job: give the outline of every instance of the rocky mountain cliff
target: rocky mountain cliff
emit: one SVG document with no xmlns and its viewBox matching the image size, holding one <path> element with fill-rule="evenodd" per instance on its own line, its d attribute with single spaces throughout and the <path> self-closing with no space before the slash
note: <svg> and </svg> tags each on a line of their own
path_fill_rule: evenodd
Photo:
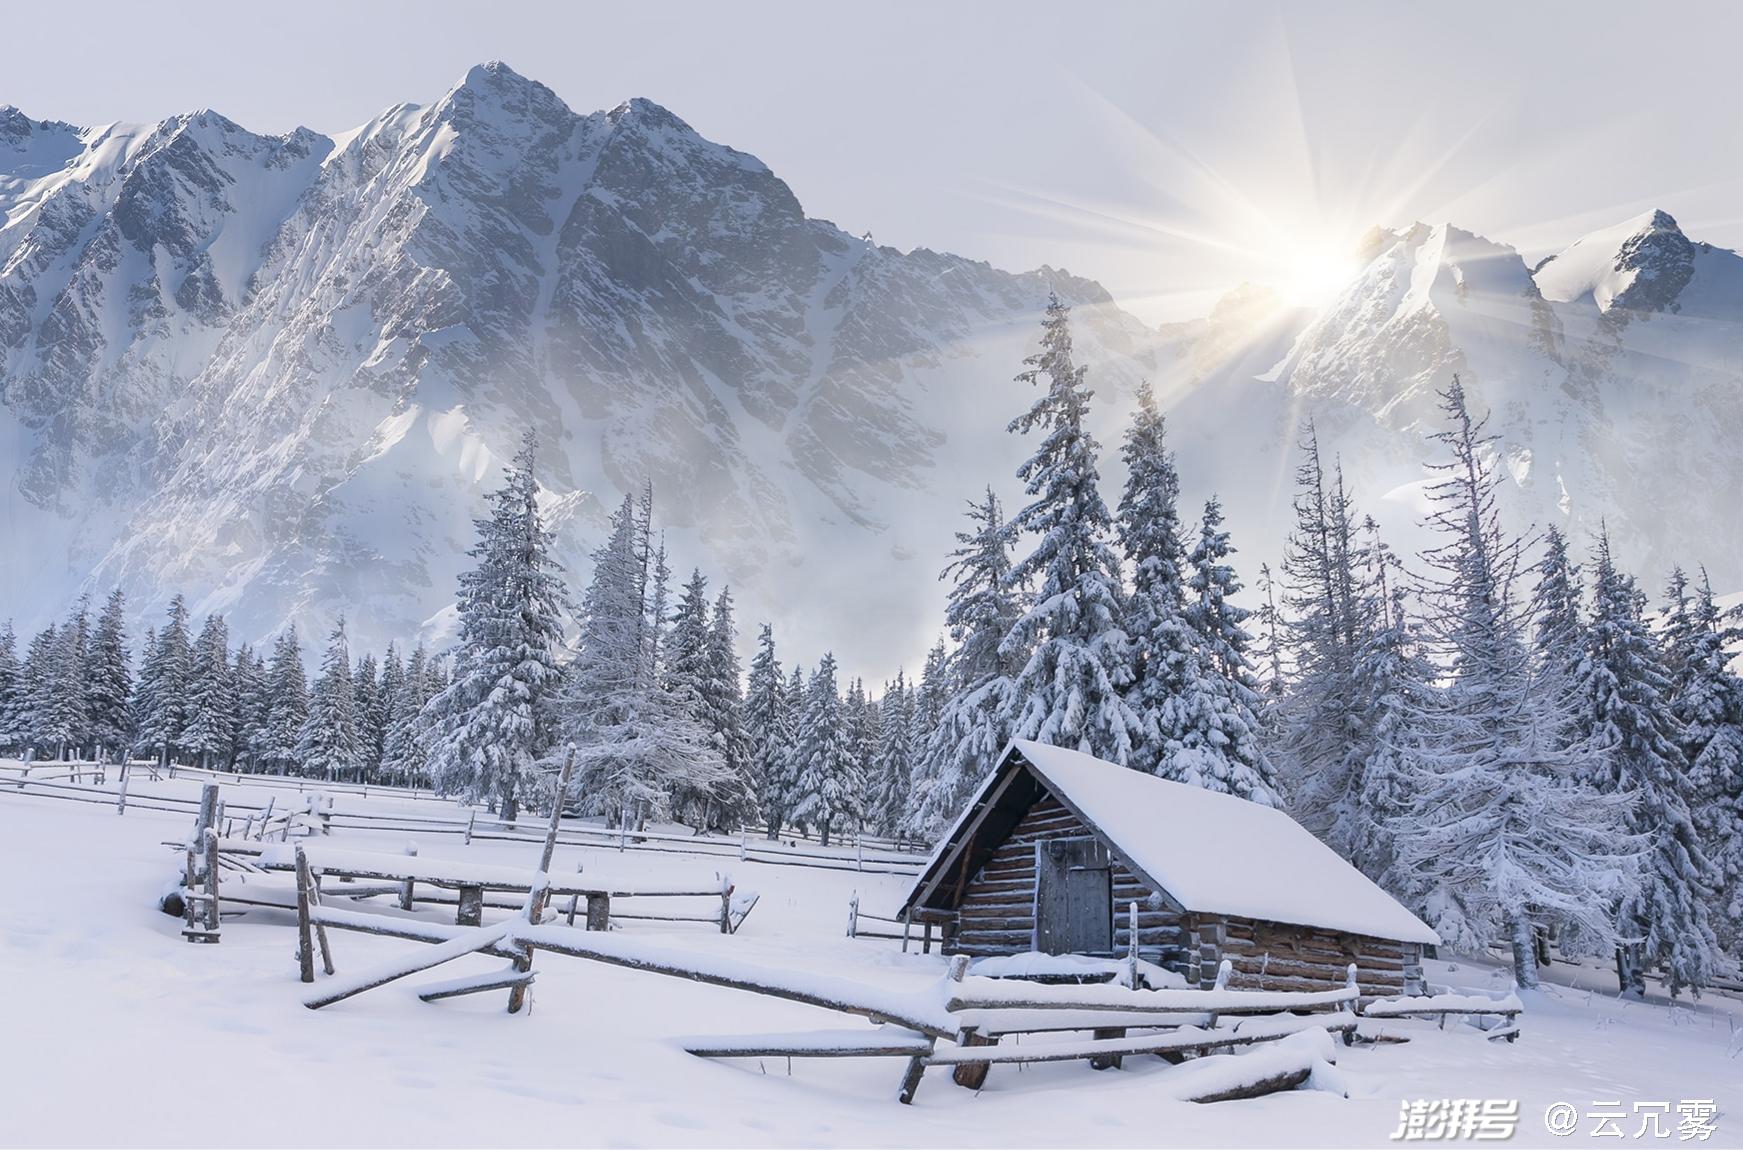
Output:
<svg viewBox="0 0 1743 1150">
<path fill-rule="evenodd" d="M 8 558 L 2 595 L 22 617 L 59 607 L 74 583 L 126 586 L 143 609 L 182 589 L 201 610 L 230 610 L 234 631 L 255 639 L 294 618 L 312 630 L 346 611 L 363 644 L 440 629 L 480 497 L 527 426 L 546 443 L 545 476 L 569 562 L 581 566 L 610 505 L 650 480 L 678 556 L 732 582 L 749 617 L 777 619 L 799 651 L 818 652 L 844 610 L 879 619 L 860 658 L 891 665 L 932 625 L 933 585 L 959 502 L 987 478 L 1008 477 L 1019 450 L 1002 428 L 1029 400 L 1011 381 L 1051 290 L 1078 306 L 1086 355 L 1100 364 L 1108 404 L 1143 371 L 1154 337 L 1092 282 L 1048 269 L 1016 276 L 947 253 L 895 251 L 806 216 L 792 191 L 756 158 L 708 141 L 646 99 L 578 116 L 545 87 L 494 63 L 479 67 L 431 107 L 398 106 L 346 136 L 259 137 L 209 111 L 143 128 L 80 129 L 0 111 L 0 350 L 9 466 L 7 530 L 33 552 Z"/>
<path fill-rule="evenodd" d="M 1257 288 L 1233 292 L 1208 318 L 1149 330 L 1095 283 L 1047 268 L 1019 275 L 925 248 L 903 253 L 807 216 L 791 189 L 757 159 L 706 139 L 646 99 L 580 116 L 540 84 L 490 63 L 429 106 L 398 105 L 352 133 L 259 136 L 208 110 L 146 126 L 71 127 L 0 107 L 0 445 L 0 609 L 33 628 L 87 590 L 122 584 L 145 615 L 178 590 L 253 641 L 291 621 L 317 632 L 345 612 L 362 647 L 419 634 L 439 640 L 482 495 L 528 426 L 544 441 L 543 477 L 565 559 L 582 577 L 610 506 L 651 481 L 680 571 L 695 563 L 733 585 L 745 621 L 772 619 L 791 658 L 840 644 L 852 670 L 880 676 L 930 645 L 943 593 L 935 578 L 966 500 L 990 481 L 1015 502 L 1013 469 L 1028 447 L 1003 428 L 1031 399 L 1013 380 L 1050 291 L 1075 304 L 1080 358 L 1091 366 L 1111 499 L 1118 432 L 1135 382 L 1149 376 L 1167 399 L 1188 500 L 1222 494 L 1249 583 L 1287 533 L 1295 441 L 1307 418 L 1401 551 L 1414 548 L 1436 393 L 1456 371 L 1492 415 L 1515 524 L 1561 522 L 1580 543 L 1606 523 L 1622 556 L 1654 586 L 1670 563 L 1707 564 L 1720 588 L 1742 586 L 1743 258 L 1687 237 L 1661 212 L 1583 238 L 1532 269 L 1507 245 L 1443 223 L 1372 232 L 1357 277 L 1322 311 L 1293 311 Z"/>
</svg>

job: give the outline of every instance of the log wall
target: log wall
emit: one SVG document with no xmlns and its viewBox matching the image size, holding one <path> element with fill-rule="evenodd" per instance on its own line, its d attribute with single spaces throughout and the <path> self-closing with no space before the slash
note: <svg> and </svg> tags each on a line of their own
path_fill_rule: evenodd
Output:
<svg viewBox="0 0 1743 1150">
<path fill-rule="evenodd" d="M 1231 961 L 1230 988 L 1287 991 L 1316 991 L 1344 985 L 1348 963 L 1356 962 L 1358 986 L 1363 998 L 1419 993 L 1422 982 L 1420 945 L 1302 926 L 1238 918 L 1199 916 L 1188 926 L 1199 940 L 1197 977 L 1202 985 L 1211 985 L 1222 957 Z"/>
<path fill-rule="evenodd" d="M 1043 794 L 983 865 L 964 882 L 956 928 L 946 945 L 946 953 L 961 953 L 976 957 L 1026 952 L 1034 948 L 1036 883 L 1035 844 L 1046 840 L 1089 836 L 1091 832 L 1051 794 Z M 1139 948 L 1142 958 L 1183 971 L 1185 938 L 1180 917 L 1160 894 L 1114 860 L 1112 867 L 1114 954 L 1123 955 L 1129 946 L 1128 905 L 1135 901 L 1139 909 Z"/>
</svg>

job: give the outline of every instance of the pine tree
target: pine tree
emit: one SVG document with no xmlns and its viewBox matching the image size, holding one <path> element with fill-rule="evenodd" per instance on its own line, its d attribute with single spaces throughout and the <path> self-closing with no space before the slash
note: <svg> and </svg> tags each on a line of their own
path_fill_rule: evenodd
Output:
<svg viewBox="0 0 1743 1150">
<path fill-rule="evenodd" d="M 860 799 L 862 785 L 856 771 L 855 750 L 837 683 L 837 666 L 832 653 L 824 654 L 806 689 L 804 707 L 798 726 L 797 800 L 790 816 L 797 825 L 818 828 L 823 846 L 829 845 L 832 831 L 857 824 L 861 816 Z"/>
<path fill-rule="evenodd" d="M 1133 767 L 1171 779 L 1213 786 L 1218 771 L 1206 758 L 1210 731 L 1198 729 L 1214 723 L 1214 710 L 1203 696 L 1206 686 L 1196 655 L 1200 641 L 1186 619 L 1185 550 L 1178 514 L 1179 479 L 1165 440 L 1165 423 L 1147 383 L 1139 390 L 1137 411 L 1121 445 L 1128 476 L 1117 511 L 1120 545 L 1134 576 L 1124 615 L 1129 644 L 1124 698 L 1138 717 L 1142 733 L 1129 762 Z"/>
<path fill-rule="evenodd" d="M 865 813 L 872 809 L 878 780 L 878 725 L 876 705 L 868 696 L 862 679 L 856 678 L 849 684 L 844 703 L 843 713 L 848 732 L 853 775 L 861 787 L 857 806 L 861 814 L 861 829 Z"/>
<path fill-rule="evenodd" d="M 1003 646 L 1022 609 L 1010 584 L 1010 540 L 999 501 L 989 486 L 983 501 L 969 504 L 970 529 L 955 534 L 959 544 L 939 578 L 953 579 L 944 617 L 957 651 L 949 664 L 951 690 L 926 732 L 914 731 L 914 716 L 920 705 L 904 682 L 902 709 L 910 725 L 903 738 L 902 754 L 910 776 L 902 786 L 909 804 L 896 826 L 885 830 L 927 839 L 948 827 L 992 768 L 1011 736 L 1015 681 L 1027 659 L 1027 652 Z M 929 662 L 929 676 L 936 681 L 943 672 L 942 652 Z M 937 685 L 925 688 L 927 708 L 932 706 Z"/>
<path fill-rule="evenodd" d="M 330 635 L 329 644 L 309 698 L 307 715 L 302 725 L 296 747 L 296 755 L 304 774 L 333 781 L 354 779 L 361 769 L 362 758 L 356 710 L 355 690 L 344 620 L 341 616 Z"/>
<path fill-rule="evenodd" d="M 259 751 L 270 715 L 269 682 L 265 663 L 250 644 L 244 643 L 238 647 L 232 667 L 237 716 L 232 743 L 228 756 L 234 769 L 258 772 L 261 768 Z"/>
<path fill-rule="evenodd" d="M 428 780 L 419 720 L 420 713 L 434 693 L 426 648 L 420 641 L 406 662 L 384 737 L 382 767 L 385 778 L 399 785 L 416 786 Z"/>
<path fill-rule="evenodd" d="M 721 825 L 744 814 L 751 799 L 745 772 L 746 748 L 738 714 L 737 658 L 732 649 L 731 597 L 723 590 L 725 615 L 717 619 L 719 603 L 711 616 L 706 578 L 696 569 L 681 594 L 664 647 L 668 656 L 663 680 L 676 705 L 707 733 L 709 743 L 724 769 L 707 777 L 712 780 L 704 791 L 681 791 L 673 797 L 675 806 L 704 826 Z M 725 625 L 725 635 L 716 634 L 716 625 Z"/>
<path fill-rule="evenodd" d="M 1322 840 L 1335 845 L 1356 843 L 1374 825 L 1366 811 L 1360 769 L 1369 746 L 1362 734 L 1372 726 L 1360 708 L 1356 676 L 1358 654 L 1367 637 L 1354 559 L 1356 527 L 1340 469 L 1327 479 L 1314 430 L 1309 424 L 1301 443 L 1302 461 L 1296 471 L 1295 526 L 1287 541 L 1284 563 L 1284 635 L 1292 670 L 1288 693 L 1274 709 L 1271 740 L 1276 760 L 1284 766 L 1282 781 L 1295 818 Z"/>
<path fill-rule="evenodd" d="M 259 752 L 260 758 L 283 776 L 292 765 L 298 766 L 298 773 L 303 774 L 298 748 L 302 729 L 308 715 L 308 686 L 299 641 L 294 627 L 289 627 L 275 641 L 272 661 L 268 673 L 270 706 Z"/>
<path fill-rule="evenodd" d="M 85 694 L 85 665 L 89 637 L 88 602 L 82 597 L 68 620 L 53 632 L 52 641 L 32 681 L 31 722 L 38 743 L 55 750 L 57 759 L 68 759 L 89 730 Z"/>
<path fill-rule="evenodd" d="M 575 657 L 568 666 L 561 707 L 565 737 L 576 743 L 582 793 L 589 808 L 623 826 L 665 813 L 673 795 L 708 794 L 720 781 L 725 768 L 705 729 L 693 719 L 681 700 L 661 683 L 657 656 L 662 646 L 658 614 L 649 619 L 650 600 L 657 609 L 661 597 L 657 584 L 650 586 L 650 559 L 632 500 L 627 497 L 613 519 L 609 538 L 594 554 L 594 572 L 583 603 L 580 639 Z"/>
<path fill-rule="evenodd" d="M 117 588 L 109 595 L 92 635 L 87 666 L 85 695 L 90 738 L 100 757 L 114 756 L 122 760 L 133 741 L 134 727 L 130 706 L 133 689 L 131 662 L 125 627 L 125 597 Z M 0 638 L 0 646 L 11 636 L 9 627 L 6 636 Z M 5 689 L 0 686 L 0 699 Z"/>
<path fill-rule="evenodd" d="M 492 794 L 501 820 L 514 822 L 521 786 L 554 743 L 556 719 L 552 703 L 563 676 L 557 657 L 568 603 L 559 565 L 550 555 L 551 539 L 539 511 L 535 437 L 528 431 L 501 488 L 489 494 L 490 517 L 475 521 L 479 541 L 468 553 L 476 565 L 461 576 L 457 607 L 460 621 L 453 682 L 428 704 L 432 728 L 426 745 L 439 784 L 472 800 Z"/>
<path fill-rule="evenodd" d="M 794 780 L 786 770 L 792 759 L 791 748 L 794 738 L 794 722 L 786 693 L 771 627 L 765 623 L 760 630 L 757 651 L 750 665 L 744 705 L 744 728 L 749 749 L 750 771 L 755 784 L 757 801 L 770 841 L 777 838 L 792 799 Z"/>
<path fill-rule="evenodd" d="M 136 745 L 140 750 L 154 754 L 162 766 L 169 767 L 187 721 L 188 694 L 194 663 L 192 647 L 188 635 L 188 617 L 184 600 L 178 595 L 172 599 L 164 627 L 156 636 L 145 659 L 135 689 L 134 713 L 137 723 Z"/>
<path fill-rule="evenodd" d="M 895 680 L 886 686 L 879 705 L 878 740 L 876 764 L 876 783 L 870 808 L 867 813 L 868 822 L 880 835 L 893 836 L 901 834 L 910 808 L 910 796 L 915 758 L 912 743 L 912 696 L 903 671 L 899 668 Z"/>
<path fill-rule="evenodd" d="M 1500 936 L 1511 940 L 1517 984 L 1527 989 L 1537 986 L 1536 929 L 1560 923 L 1562 947 L 1601 947 L 1615 937 L 1606 904 L 1627 891 L 1633 867 L 1632 847 L 1620 826 L 1628 802 L 1582 784 L 1593 757 L 1590 745 L 1565 746 L 1555 734 L 1566 726 L 1565 692 L 1529 656 L 1530 620 L 1511 592 L 1521 565 L 1521 543 L 1503 532 L 1497 513 L 1492 441 L 1470 414 L 1457 376 L 1441 399 L 1448 426 L 1433 437 L 1451 453 L 1426 491 L 1433 509 L 1429 521 L 1444 541 L 1421 557 L 1428 571 L 1419 590 L 1444 679 L 1412 716 L 1413 740 L 1405 809 L 1392 825 L 1397 856 L 1393 886 L 1418 905 L 1449 948 L 1478 952 Z"/>
<path fill-rule="evenodd" d="M 375 779 L 380 766 L 379 749 L 381 742 L 381 689 L 378 666 L 372 654 L 367 653 L 358 660 L 353 676 L 355 713 L 357 725 L 359 758 L 359 776 L 364 782 Z"/>
<path fill-rule="evenodd" d="M 201 766 L 208 769 L 222 765 L 234 742 L 237 711 L 237 699 L 228 646 L 227 624 L 222 616 L 214 614 L 207 617 L 193 648 L 193 667 L 187 690 L 187 719 L 180 741 L 189 753 L 198 757 Z"/>
<path fill-rule="evenodd" d="M 1685 799 L 1690 787 L 1682 739 L 1686 736 L 1670 705 L 1671 682 L 1643 618 L 1644 599 L 1631 578 L 1615 568 L 1606 535 L 1600 537 L 1594 570 L 1592 615 L 1581 689 L 1587 701 L 1586 729 L 1604 749 L 1596 775 L 1600 789 L 1632 800 L 1630 829 L 1647 844 L 1637 885 L 1619 903 L 1618 931 L 1625 944 L 1618 961 L 1624 984 L 1638 993 L 1645 992 L 1641 963 L 1658 965 L 1673 996 L 1685 987 L 1700 990 L 1713 974 L 1717 945 L 1706 911 L 1717 877 L 1703 850 Z"/>
<path fill-rule="evenodd" d="M 1122 592 L 1118 560 L 1108 542 L 1113 523 L 1098 491 L 1097 443 L 1083 424 L 1091 392 L 1084 384 L 1085 369 L 1073 363 L 1068 309 L 1053 296 L 1044 319 L 1040 351 L 1029 357 L 1017 381 L 1034 385 L 1046 378 L 1047 389 L 1027 412 L 1009 424 L 1013 433 L 1044 432 L 1043 441 L 1017 472 L 1033 501 L 1012 519 L 1012 530 L 1035 538 L 1033 550 L 1014 564 L 1008 580 L 1014 589 L 1036 584 L 1034 599 L 1004 640 L 1011 650 L 1031 652 L 1015 683 L 1011 723 L 1014 736 L 1072 748 L 1124 766 L 1130 761 L 1134 740 L 1142 737 L 1141 721 L 1121 696 L 1127 658 L 1121 622 Z"/>
<path fill-rule="evenodd" d="M 724 826 L 739 826 L 757 810 L 755 773 L 751 761 L 751 743 L 744 722 L 744 700 L 740 664 L 736 647 L 737 635 L 730 589 L 723 586 L 714 603 L 708 638 L 708 674 L 704 691 L 708 722 L 721 752 L 727 779 L 716 791 L 716 804 Z"/>
<path fill-rule="evenodd" d="M 1438 675 L 1409 612 L 1407 592 L 1400 564 L 1380 539 L 1377 526 L 1371 518 L 1364 520 L 1354 607 L 1358 640 L 1351 667 L 1352 716 L 1361 724 L 1350 732 L 1347 755 L 1338 772 L 1348 785 L 1327 827 L 1327 844 L 1376 882 L 1395 885 L 1395 826 L 1408 801 L 1413 756 L 1417 753 L 1414 718 L 1430 705 Z"/>
<path fill-rule="evenodd" d="M 1734 955 L 1743 945 L 1743 677 L 1729 670 L 1730 652 L 1743 637 L 1743 629 L 1727 621 L 1716 604 L 1704 570 L 1698 590 L 1688 599 L 1680 574 L 1674 579 L 1665 637 L 1673 678 L 1671 698 L 1673 712 L 1684 733 L 1682 743 L 1689 770 L 1691 816 L 1711 862 L 1716 886 L 1709 916 L 1720 945 Z"/>
<path fill-rule="evenodd" d="M 1185 661 L 1184 728 L 1179 735 L 1179 750 L 1170 749 L 1162 765 L 1165 774 L 1218 792 L 1233 794 L 1267 806 L 1281 806 L 1273 770 L 1260 741 L 1259 721 L 1260 695 L 1249 653 L 1252 641 L 1244 626 L 1250 614 L 1232 601 L 1242 586 L 1226 559 L 1234 550 L 1222 525 L 1220 504 L 1214 497 L 1206 502 L 1199 540 L 1188 559 L 1188 600 L 1184 608 L 1184 624 L 1195 645 Z"/>
<path fill-rule="evenodd" d="M 25 710 L 23 668 L 17 653 L 17 636 L 10 619 L 0 631 L 0 746 L 17 747 L 24 743 L 23 722 Z"/>
<path fill-rule="evenodd" d="M 24 736 L 27 759 L 33 759 L 45 744 L 52 748 L 54 741 L 53 733 L 45 733 L 44 709 L 48 706 L 56 684 L 55 665 L 59 640 L 58 627 L 51 623 L 33 637 L 27 648 L 21 671 L 21 726 Z"/>
<path fill-rule="evenodd" d="M 374 705 L 369 721 L 369 729 L 372 741 L 366 749 L 366 757 L 371 765 L 372 777 L 386 777 L 386 758 L 388 735 L 396 724 L 404 701 L 404 684 L 405 668 L 401 661 L 396 644 L 390 642 L 384 654 Z"/>
</svg>

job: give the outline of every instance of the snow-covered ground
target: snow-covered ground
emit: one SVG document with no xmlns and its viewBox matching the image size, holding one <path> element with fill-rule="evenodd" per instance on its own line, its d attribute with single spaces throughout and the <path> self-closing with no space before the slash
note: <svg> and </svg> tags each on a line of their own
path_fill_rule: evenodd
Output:
<svg viewBox="0 0 1743 1150">
<path fill-rule="evenodd" d="M 1518 1043 L 1489 1042 L 1472 1026 L 1401 1020 L 1365 1024 L 1412 1040 L 1338 1052 L 1350 1098 L 1315 1090 L 1205 1106 L 1166 1099 L 1167 1063 L 1136 1056 L 1121 1071 L 1095 1073 L 1082 1063 L 995 1067 L 979 1093 L 955 1087 L 945 1069 L 929 1070 L 911 1107 L 895 1102 L 899 1059 L 713 1062 L 683 1053 L 672 1036 L 840 1029 L 864 1024 L 820 1009 L 549 954 L 538 957 L 531 1015 L 508 1017 L 499 993 L 424 1005 L 415 985 L 501 964 L 475 958 L 314 1012 L 301 1005 L 290 916 L 265 909 L 225 920 L 220 946 L 190 946 L 156 905 L 178 859 L 163 843 L 186 835 L 186 816 L 20 796 L 0 793 L 0 1142 L 9 1145 L 954 1145 L 1345 1146 L 1390 1144 L 1404 1099 L 1520 1099 L 1517 1145 L 1613 1144 L 1585 1117 L 1572 1137 L 1552 1137 L 1543 1124 L 1551 1103 L 1624 1111 L 1622 1142 L 1640 1126 L 1633 1104 L 1670 1103 L 1672 1137 L 1679 1100 L 1714 1099 L 1720 1111 L 1707 1146 L 1743 1146 L 1743 1001 L 1714 994 L 1695 1004 L 1617 1001 L 1613 976 L 1597 967 L 1552 966 L 1553 986 L 1525 997 Z M 907 879 L 707 858 L 559 847 L 553 872 L 627 876 L 658 883 L 712 880 L 721 867 L 762 899 L 736 936 L 701 927 L 627 923 L 625 934 L 780 968 L 826 972 L 893 989 L 919 989 L 943 975 L 944 960 L 844 936 L 848 897 L 857 890 L 863 911 L 890 913 Z M 420 838 L 418 857 L 532 867 L 536 845 Z M 336 932 L 332 941 L 339 972 L 356 971 L 422 945 Z M 1430 979 L 1468 992 L 1503 993 L 1511 982 L 1491 961 L 1430 964 Z M 438 812 L 441 806 L 374 796 L 339 798 L 340 810 Z M 399 852 L 406 835 L 337 830 L 332 845 Z M 197 794 L 195 781 L 134 781 L 131 793 Z"/>
</svg>

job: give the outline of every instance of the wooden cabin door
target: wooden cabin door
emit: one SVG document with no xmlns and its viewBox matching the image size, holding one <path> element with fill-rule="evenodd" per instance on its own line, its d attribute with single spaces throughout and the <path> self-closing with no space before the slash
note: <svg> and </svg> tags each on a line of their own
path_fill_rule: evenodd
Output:
<svg viewBox="0 0 1743 1150">
<path fill-rule="evenodd" d="M 1093 837 L 1044 841 L 1036 844 L 1036 950 L 1050 954 L 1109 952 L 1112 948 L 1111 864 L 1107 849 Z"/>
</svg>

